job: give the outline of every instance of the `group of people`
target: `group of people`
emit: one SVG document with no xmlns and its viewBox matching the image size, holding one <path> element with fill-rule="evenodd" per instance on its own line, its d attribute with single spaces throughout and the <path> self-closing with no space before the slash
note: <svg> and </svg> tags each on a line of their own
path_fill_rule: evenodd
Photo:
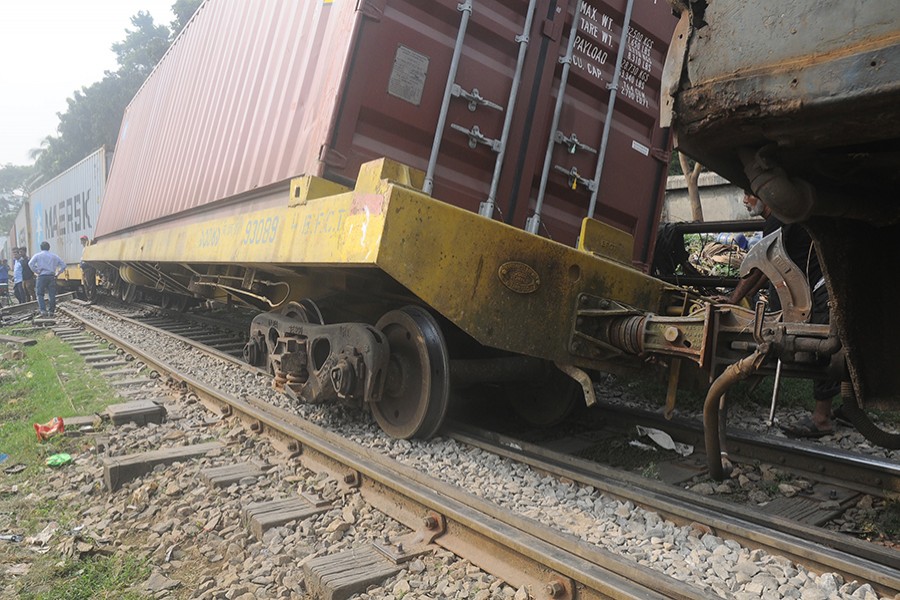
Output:
<svg viewBox="0 0 900 600">
<path fill-rule="evenodd" d="M 12 248 L 13 265 L 12 269 L 13 283 L 13 293 L 19 304 L 37 300 L 39 311 L 42 317 L 55 317 L 56 291 L 56 277 L 66 269 L 66 264 L 60 257 L 50 251 L 50 244 L 45 241 L 40 244 L 41 251 L 29 258 L 26 247 Z M 0 286 L 4 286 L 8 297 L 10 267 L 7 260 L 3 259 L 0 263 Z M 49 297 L 45 302 L 45 295 Z"/>
<path fill-rule="evenodd" d="M 28 263 L 30 259 L 27 253 L 27 249 L 23 247 L 14 247 L 12 250 L 12 257 L 13 263 L 12 272 L 14 288 L 13 286 L 13 293 L 16 299 L 19 303 L 23 303 L 35 300 L 35 280 L 34 273 Z M 3 259 L 0 265 L 0 285 L 5 285 L 7 291 L 4 295 L 8 295 L 8 289 L 10 273 L 10 268 L 7 259 Z"/>
</svg>

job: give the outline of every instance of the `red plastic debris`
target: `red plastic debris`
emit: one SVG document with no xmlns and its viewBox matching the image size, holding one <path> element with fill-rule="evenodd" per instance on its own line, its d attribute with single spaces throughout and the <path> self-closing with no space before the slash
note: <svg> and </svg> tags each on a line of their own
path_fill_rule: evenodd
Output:
<svg viewBox="0 0 900 600">
<path fill-rule="evenodd" d="M 43 442 L 54 435 L 64 432 L 65 429 L 63 419 L 60 417 L 55 417 L 44 424 L 35 423 L 34 428 L 39 442 Z"/>
</svg>

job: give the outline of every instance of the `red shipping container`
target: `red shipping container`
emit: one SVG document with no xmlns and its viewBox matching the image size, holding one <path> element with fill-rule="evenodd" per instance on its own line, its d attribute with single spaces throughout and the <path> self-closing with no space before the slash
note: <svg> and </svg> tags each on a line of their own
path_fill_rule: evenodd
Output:
<svg viewBox="0 0 900 600">
<path fill-rule="evenodd" d="M 434 172 L 432 196 L 476 212 L 495 189 L 493 218 L 524 228 L 544 187 L 541 221 L 532 220 L 532 230 L 572 245 L 592 202 L 592 183 L 598 170 L 598 154 L 607 139 L 594 216 L 635 235 L 634 262 L 646 267 L 651 257 L 667 169 L 668 131 L 657 127 L 661 67 L 675 22 L 667 3 L 656 0 L 471 0 L 461 4 L 454 0 L 206 0 L 132 101 L 123 119 L 104 204 L 96 230 L 98 236 L 122 235 L 136 228 L 210 217 L 209 211 L 242 212 L 285 202 L 288 179 L 308 173 L 351 185 L 360 164 L 384 155 L 424 171 L 428 168 L 460 29 L 465 29 Z M 624 21 L 631 14 L 612 122 L 603 135 Z M 552 128 L 564 68 L 560 61 L 572 39 L 573 52 L 557 126 Z M 497 141 L 502 139 L 508 113 L 508 141 L 494 181 Z M 548 142 L 555 138 L 544 175 Z"/>
</svg>

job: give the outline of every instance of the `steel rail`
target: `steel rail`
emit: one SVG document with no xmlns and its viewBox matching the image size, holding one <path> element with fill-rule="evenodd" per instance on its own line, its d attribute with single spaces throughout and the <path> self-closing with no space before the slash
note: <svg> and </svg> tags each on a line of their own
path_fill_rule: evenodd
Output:
<svg viewBox="0 0 900 600">
<path fill-rule="evenodd" d="M 162 317 L 170 317 L 174 319 L 180 318 L 190 323 L 214 327 L 225 330 L 231 331 L 238 335 L 246 335 L 247 325 L 243 323 L 234 323 L 208 316 L 175 310 L 170 308 L 166 308 L 145 302 L 137 302 L 131 304 L 155 311 Z"/>
<path fill-rule="evenodd" d="M 123 315 L 109 309 L 98 306 L 92 304 L 91 309 L 129 324 L 165 335 L 205 353 L 252 373 L 269 375 L 268 373 L 233 356 L 179 334 Z M 68 315 L 83 323 L 87 326 L 88 324 L 76 314 L 66 309 L 61 309 Z"/>
<path fill-rule="evenodd" d="M 853 482 L 854 488 L 864 493 L 881 497 L 887 491 L 900 493 L 900 464 L 811 443 L 788 439 L 775 438 L 741 430 L 729 428 L 727 433 L 729 455 L 735 462 L 758 460 L 805 473 L 820 481 L 837 485 L 846 485 L 848 481 Z M 703 430 L 696 422 L 683 419 L 665 420 L 661 414 L 600 402 L 597 407 L 602 409 L 605 420 L 609 423 L 616 423 L 622 428 L 637 425 L 656 427 L 665 431 L 678 441 L 703 447 Z"/>
<path fill-rule="evenodd" d="M 677 487 L 543 448 L 537 445 L 473 427 L 454 424 L 452 429 L 443 433 L 456 440 L 523 463 L 556 476 L 592 486 L 605 493 L 657 512 L 677 523 L 686 524 L 697 522 L 705 524 L 720 534 L 750 547 L 759 548 L 782 555 L 817 572 L 837 572 L 846 578 L 868 582 L 878 591 L 891 597 L 900 591 L 900 555 L 897 551 L 769 514 L 742 512 L 740 507 L 712 498 L 700 496 Z"/>
<path fill-rule="evenodd" d="M 421 530 L 428 517 L 437 518 L 441 531 L 437 534 L 422 532 L 422 536 L 515 586 L 527 585 L 532 591 L 532 597 L 562 600 L 577 598 L 653 599 L 674 598 L 678 599 L 715 598 L 713 593 L 704 591 L 530 519 L 513 514 L 458 488 L 383 456 L 286 411 L 254 399 L 242 400 L 213 388 L 69 310 L 64 312 L 99 336 L 137 357 L 149 366 L 178 380 L 214 410 L 225 416 L 234 415 L 250 423 L 251 430 L 268 435 L 310 469 L 327 471 L 344 485 L 356 488 L 370 504 L 415 531 Z"/>
</svg>

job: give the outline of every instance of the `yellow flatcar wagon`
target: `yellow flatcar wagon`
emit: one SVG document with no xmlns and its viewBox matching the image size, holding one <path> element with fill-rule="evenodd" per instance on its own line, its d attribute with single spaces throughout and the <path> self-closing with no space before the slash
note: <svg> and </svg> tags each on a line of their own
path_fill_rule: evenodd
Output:
<svg viewBox="0 0 900 600">
<path fill-rule="evenodd" d="M 244 357 L 272 371 L 276 384 L 311 402 L 343 397 L 368 403 L 384 431 L 399 437 L 428 437 L 438 430 L 446 412 L 451 384 L 531 382 L 516 399 L 520 410 L 543 423 L 558 419 L 582 393 L 590 404 L 594 393 L 586 369 L 610 369 L 630 359 L 656 353 L 696 364 L 719 376 L 708 398 L 707 441 L 714 475 L 720 476 L 718 396 L 736 378 L 782 361 L 805 375 L 817 369 L 774 341 L 771 329 L 831 349 L 833 337 L 826 326 L 766 325 L 761 313 L 713 305 L 645 274 L 651 261 L 669 156 L 669 130 L 658 126 L 662 67 L 676 21 L 667 3 L 644 0 L 317 0 L 309 2 L 206 0 L 125 111 L 97 230 L 85 257 L 102 269 L 107 285 L 129 298 L 138 287 L 153 290 L 169 304 L 191 298 L 246 304 L 266 311 L 254 319 Z"/>
</svg>

